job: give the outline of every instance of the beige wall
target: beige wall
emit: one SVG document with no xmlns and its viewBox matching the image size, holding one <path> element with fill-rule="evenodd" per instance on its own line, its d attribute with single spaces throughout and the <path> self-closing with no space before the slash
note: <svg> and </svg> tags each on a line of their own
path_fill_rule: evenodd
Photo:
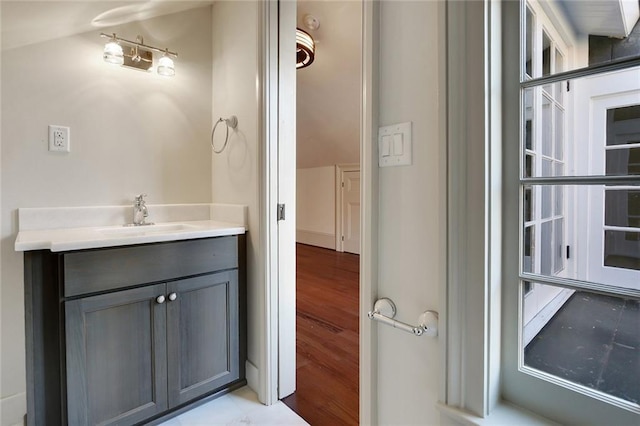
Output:
<svg viewBox="0 0 640 426">
<path fill-rule="evenodd" d="M 232 133 L 227 148 L 221 154 L 213 155 L 212 202 L 242 204 L 249 206 L 249 229 L 247 241 L 248 281 L 248 361 L 260 368 L 260 347 L 265 345 L 260 338 L 264 327 L 264 302 L 265 298 L 264 279 L 260 272 L 260 216 L 259 189 L 261 184 L 260 149 L 259 143 L 257 85 L 258 65 L 258 2 L 251 1 L 235 2 L 223 2 L 214 3 L 212 28 L 213 34 L 213 105 L 212 112 L 214 119 L 236 115 L 238 119 L 238 130 Z M 216 132 L 216 145 L 224 140 L 217 141 L 218 133 L 224 134 L 224 128 L 219 126 Z M 255 382 L 249 377 L 251 385 L 255 387 Z"/>
<path fill-rule="evenodd" d="M 446 229 L 445 208 L 446 204 L 444 175 L 445 147 L 441 134 L 444 119 L 443 102 L 445 85 L 441 84 L 442 42 L 439 32 L 444 24 L 443 2 L 381 2 L 380 51 L 379 126 L 409 121 L 413 123 L 413 165 L 379 169 L 379 297 L 390 297 L 397 305 L 398 313 L 396 319 L 409 323 L 417 323 L 419 314 L 428 309 L 439 310 L 439 283 L 445 279 L 446 255 L 445 235 Z M 378 418 L 380 424 L 439 424 L 439 417 L 436 410 L 440 377 L 439 340 L 422 337 L 418 338 L 390 327 L 378 326 Z"/>
<path fill-rule="evenodd" d="M 149 45 L 166 46 L 178 52 L 175 78 L 169 79 L 139 71 L 110 66 L 101 60 L 105 40 L 98 36 L 100 30 L 14 49 L 2 49 L 1 208 L 2 257 L 1 282 L 2 357 L 0 374 L 2 425 L 14 423 L 24 414 L 25 369 L 22 254 L 14 252 L 13 246 L 17 230 L 16 209 L 20 207 L 113 205 L 132 203 L 134 194 L 146 192 L 150 203 L 211 202 L 211 165 L 209 139 L 212 109 L 211 105 L 212 81 L 211 15 L 207 7 L 206 13 L 199 9 L 102 30 L 133 39 L 140 33 Z M 71 150 L 69 154 L 47 152 L 48 124 L 71 126 Z"/>
<path fill-rule="evenodd" d="M 335 201 L 336 195 L 335 166 L 320 167 L 297 169 L 296 184 L 296 226 L 298 233 L 298 242 L 313 244 L 313 237 L 329 242 L 331 248 L 335 248 L 336 206 Z M 306 237 L 301 240 L 301 236 Z"/>
</svg>

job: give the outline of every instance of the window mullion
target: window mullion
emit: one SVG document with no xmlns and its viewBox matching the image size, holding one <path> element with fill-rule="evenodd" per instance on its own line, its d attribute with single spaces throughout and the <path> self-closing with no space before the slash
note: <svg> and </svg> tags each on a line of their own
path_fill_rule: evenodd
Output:
<svg viewBox="0 0 640 426">
<path fill-rule="evenodd" d="M 615 61 L 610 62 L 600 65 L 595 65 L 588 67 L 567 71 L 542 77 L 538 77 L 527 80 L 520 83 L 521 88 L 527 88 L 546 85 L 548 84 L 600 74 L 607 72 L 620 71 L 640 66 L 640 57 L 636 56 Z"/>
<path fill-rule="evenodd" d="M 629 176 L 564 176 L 542 177 L 520 178 L 520 185 L 624 185 L 635 186 L 640 185 L 640 175 L 633 175 Z"/>
<path fill-rule="evenodd" d="M 587 290 L 591 292 L 619 297 L 622 296 L 634 298 L 640 298 L 640 290 L 634 289 L 617 287 L 605 284 L 591 282 L 568 278 L 558 277 L 533 273 L 522 272 L 520 275 L 520 279 L 537 283 L 550 285 L 577 290 Z"/>
</svg>

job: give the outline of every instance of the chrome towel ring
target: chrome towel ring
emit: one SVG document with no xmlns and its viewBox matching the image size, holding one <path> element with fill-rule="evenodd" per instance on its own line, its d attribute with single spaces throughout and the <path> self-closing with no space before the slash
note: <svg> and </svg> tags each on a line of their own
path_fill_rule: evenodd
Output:
<svg viewBox="0 0 640 426">
<path fill-rule="evenodd" d="M 223 152 L 227 145 L 229 136 L 229 128 L 236 129 L 238 124 L 238 120 L 235 115 L 225 119 L 221 118 L 217 121 L 213 127 L 211 134 L 211 144 L 213 152 L 217 154 Z M 223 145 L 218 151 L 215 146 L 213 138 L 217 127 L 220 122 L 225 122 L 226 126 L 226 131 L 225 140 Z"/>
</svg>

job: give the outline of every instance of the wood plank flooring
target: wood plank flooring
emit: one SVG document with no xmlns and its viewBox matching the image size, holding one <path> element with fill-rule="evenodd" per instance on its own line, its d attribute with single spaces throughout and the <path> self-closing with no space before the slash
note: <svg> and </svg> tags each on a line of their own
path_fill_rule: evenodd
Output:
<svg viewBox="0 0 640 426">
<path fill-rule="evenodd" d="M 282 401 L 313 426 L 334 425 L 358 425 L 359 383 L 359 302 L 359 256 L 301 244 L 297 245 L 297 391 Z"/>
</svg>

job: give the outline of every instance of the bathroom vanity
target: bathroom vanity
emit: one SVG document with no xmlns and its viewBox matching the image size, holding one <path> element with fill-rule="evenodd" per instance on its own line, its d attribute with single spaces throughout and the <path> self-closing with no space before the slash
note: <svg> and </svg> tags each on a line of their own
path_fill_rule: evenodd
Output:
<svg viewBox="0 0 640 426">
<path fill-rule="evenodd" d="M 197 403 L 245 385 L 246 334 L 245 237 L 244 228 L 210 222 L 208 232 L 202 232 L 204 222 L 200 222 L 200 232 L 178 225 L 119 232 L 119 227 L 92 229 L 102 237 L 75 237 L 76 243 L 48 241 L 48 249 L 24 249 L 28 425 L 84 425 L 107 424 L 129 425 L 153 423 L 181 412 Z M 17 249 L 42 245 L 28 232 L 21 232 L 16 243 Z M 78 249 L 65 249 L 84 245 L 98 246 Z M 116 236 L 105 234 L 104 229 L 112 229 Z M 68 236 L 74 229 L 60 232 Z"/>
</svg>

